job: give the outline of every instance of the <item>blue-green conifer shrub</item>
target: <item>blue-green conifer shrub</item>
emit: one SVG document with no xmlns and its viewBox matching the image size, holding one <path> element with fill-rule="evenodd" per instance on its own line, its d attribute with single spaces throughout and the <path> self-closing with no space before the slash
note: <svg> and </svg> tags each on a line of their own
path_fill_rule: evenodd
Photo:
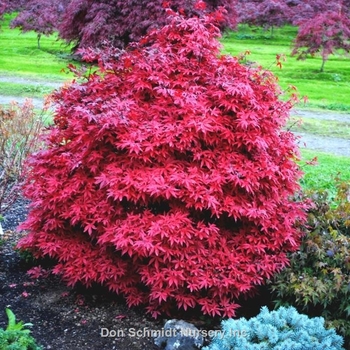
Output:
<svg viewBox="0 0 350 350">
<path fill-rule="evenodd" d="M 222 321 L 222 330 L 216 333 L 209 346 L 203 348 L 202 350 L 304 350 L 343 350 L 343 338 L 335 333 L 335 329 L 325 329 L 324 324 L 324 319 L 321 317 L 310 318 L 306 315 L 301 314 L 293 307 L 281 307 L 277 310 L 270 312 L 265 305 L 258 315 L 248 320 L 244 318 L 236 319 L 229 319 Z"/>
</svg>

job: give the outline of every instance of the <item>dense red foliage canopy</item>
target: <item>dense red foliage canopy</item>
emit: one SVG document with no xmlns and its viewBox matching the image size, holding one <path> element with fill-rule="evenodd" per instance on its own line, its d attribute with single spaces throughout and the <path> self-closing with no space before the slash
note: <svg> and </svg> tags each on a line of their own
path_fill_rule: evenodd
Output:
<svg viewBox="0 0 350 350">
<path fill-rule="evenodd" d="M 47 139 L 47 149 L 32 156 L 24 193 L 32 202 L 28 218 L 22 227 L 29 233 L 19 244 L 19 248 L 31 250 L 37 256 L 50 256 L 58 262 L 53 271 L 61 276 L 71 285 L 81 282 L 87 286 L 96 282 L 107 286 L 110 290 L 125 296 L 129 306 L 145 304 L 154 317 L 173 306 L 184 309 L 200 307 L 204 314 L 234 316 L 239 296 L 252 294 L 257 286 L 288 263 L 286 253 L 298 249 L 300 233 L 295 227 L 296 222 L 304 218 L 303 205 L 290 199 L 297 189 L 300 173 L 294 159 L 297 151 L 293 134 L 283 130 L 292 103 L 279 100 L 280 91 L 273 75 L 265 70 L 242 66 L 236 58 L 219 55 L 218 28 L 212 23 L 222 21 L 222 13 L 186 20 L 173 14 L 171 23 L 158 31 L 154 31 L 126 51 L 113 50 L 85 51 L 85 60 L 99 61 L 99 71 L 88 76 L 86 83 L 74 83 L 53 95 L 57 105 L 54 124 Z"/>
</svg>

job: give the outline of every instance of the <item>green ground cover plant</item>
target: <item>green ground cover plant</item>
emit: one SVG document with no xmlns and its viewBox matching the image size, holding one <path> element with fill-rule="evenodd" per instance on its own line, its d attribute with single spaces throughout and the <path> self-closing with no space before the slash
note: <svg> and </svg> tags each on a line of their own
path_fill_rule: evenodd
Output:
<svg viewBox="0 0 350 350">
<path fill-rule="evenodd" d="M 320 73 L 319 69 L 322 59 L 318 56 L 302 61 L 298 61 L 295 57 L 291 57 L 292 43 L 297 33 L 297 28 L 290 26 L 275 29 L 275 35 L 271 38 L 269 32 L 264 31 L 260 28 L 252 28 L 245 25 L 239 25 L 238 31 L 229 33 L 224 36 L 222 40 L 224 47 L 224 53 L 235 55 L 248 50 L 252 53 L 246 57 L 247 62 L 253 63 L 257 62 L 265 68 L 274 72 L 279 78 L 280 85 L 285 89 L 290 85 L 296 86 L 302 96 L 307 95 L 308 101 L 305 105 L 301 103 L 300 107 L 309 108 L 318 108 L 345 111 L 350 111 L 350 70 L 349 57 L 334 56 L 330 56 L 324 73 Z M 276 54 L 284 54 L 286 58 L 282 69 L 273 64 L 275 60 Z"/>
<path fill-rule="evenodd" d="M 27 327 L 34 326 L 30 323 L 25 323 L 25 324 L 21 321 L 17 322 L 15 314 L 8 308 L 6 308 L 6 312 L 8 319 L 8 324 L 5 330 L 0 328 L 0 350 L 40 350 L 43 348 L 37 344 L 34 338 L 30 335 L 30 331 Z"/>
</svg>

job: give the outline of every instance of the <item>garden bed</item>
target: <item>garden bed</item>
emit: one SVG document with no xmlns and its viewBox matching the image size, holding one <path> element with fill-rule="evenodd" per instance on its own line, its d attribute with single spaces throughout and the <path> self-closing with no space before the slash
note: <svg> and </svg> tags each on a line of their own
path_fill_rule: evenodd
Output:
<svg viewBox="0 0 350 350">
<path fill-rule="evenodd" d="M 15 244 L 25 233 L 16 232 L 17 225 L 24 220 L 27 212 L 25 202 L 20 200 L 8 211 L 4 213 L 5 221 L 3 225 L 5 232 L 5 238 L 0 246 L 0 328 L 5 328 L 7 324 L 5 308 L 10 308 L 15 314 L 18 320 L 32 323 L 32 335 L 44 349 L 72 350 L 73 349 L 90 350 L 92 346 L 96 349 L 119 350 L 159 349 L 154 343 L 153 337 L 149 336 L 152 330 L 160 331 L 164 325 L 166 319 L 162 318 L 155 320 L 146 315 L 144 309 L 140 308 L 129 309 L 122 298 L 110 293 L 105 288 L 97 287 L 87 289 L 80 286 L 73 288 L 67 287 L 58 277 L 51 274 L 46 277 L 33 278 L 27 274 L 27 270 L 40 265 L 45 271 L 50 269 L 50 261 L 41 261 L 25 260 L 25 256 L 21 256 L 14 249 Z M 269 303 L 267 291 L 262 290 L 260 296 L 248 301 L 242 301 L 238 316 L 250 317 L 256 315 L 262 305 Z M 174 318 L 186 319 L 200 329 L 219 329 L 220 318 L 204 318 L 189 311 L 187 314 L 173 314 Z M 116 331 L 119 336 L 109 337 L 101 336 L 101 329 L 104 336 L 108 333 L 106 329 Z"/>
</svg>

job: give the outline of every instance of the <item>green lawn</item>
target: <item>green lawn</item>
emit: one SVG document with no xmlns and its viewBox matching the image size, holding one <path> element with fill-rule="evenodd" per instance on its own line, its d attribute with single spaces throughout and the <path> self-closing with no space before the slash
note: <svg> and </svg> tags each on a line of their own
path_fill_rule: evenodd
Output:
<svg viewBox="0 0 350 350">
<path fill-rule="evenodd" d="M 320 74 L 321 61 L 320 57 L 309 58 L 304 61 L 297 60 L 295 57 L 291 57 L 292 42 L 297 33 L 297 28 L 289 26 L 275 29 L 273 38 L 270 37 L 270 32 L 266 32 L 258 28 L 250 28 L 246 26 L 240 26 L 238 31 L 224 35 L 222 40 L 223 46 L 223 53 L 235 55 L 249 50 L 252 53 L 246 57 L 248 61 L 255 62 L 263 67 L 272 71 L 278 76 L 280 84 L 284 90 L 291 84 L 297 87 L 301 96 L 308 96 L 309 102 L 305 105 L 301 106 L 305 108 L 323 108 L 333 110 L 350 111 L 350 61 L 349 56 L 345 57 L 338 56 L 329 56 L 329 60 L 325 63 L 325 71 Z M 275 63 L 276 54 L 285 54 L 286 60 L 283 64 L 282 70 L 278 68 Z"/>
<path fill-rule="evenodd" d="M 42 36 L 40 41 L 41 46 L 40 50 L 37 45 L 37 35 L 33 32 L 23 34 L 17 29 L 10 29 L 8 24 L 15 15 L 6 15 L 4 19 L 1 23 L 0 40 L 0 76 L 19 77 L 37 80 L 44 82 L 47 81 L 62 82 L 73 77 L 62 71 L 66 67 L 69 62 L 68 58 L 70 53 L 70 48 L 61 41 L 57 40 L 57 36 L 55 35 L 48 37 Z M 12 85 L 12 91 L 16 91 Z"/>
<path fill-rule="evenodd" d="M 304 175 L 300 183 L 305 190 L 314 189 L 312 190 L 321 189 L 328 190 L 333 196 L 335 193 L 334 185 L 335 183 L 334 179 L 338 177 L 344 181 L 350 182 L 350 157 L 342 157 L 320 152 L 315 152 L 310 150 L 302 149 L 301 152 L 302 159 L 300 163 Z M 317 155 L 317 165 L 307 165 L 306 162 L 311 160 Z"/>
</svg>

